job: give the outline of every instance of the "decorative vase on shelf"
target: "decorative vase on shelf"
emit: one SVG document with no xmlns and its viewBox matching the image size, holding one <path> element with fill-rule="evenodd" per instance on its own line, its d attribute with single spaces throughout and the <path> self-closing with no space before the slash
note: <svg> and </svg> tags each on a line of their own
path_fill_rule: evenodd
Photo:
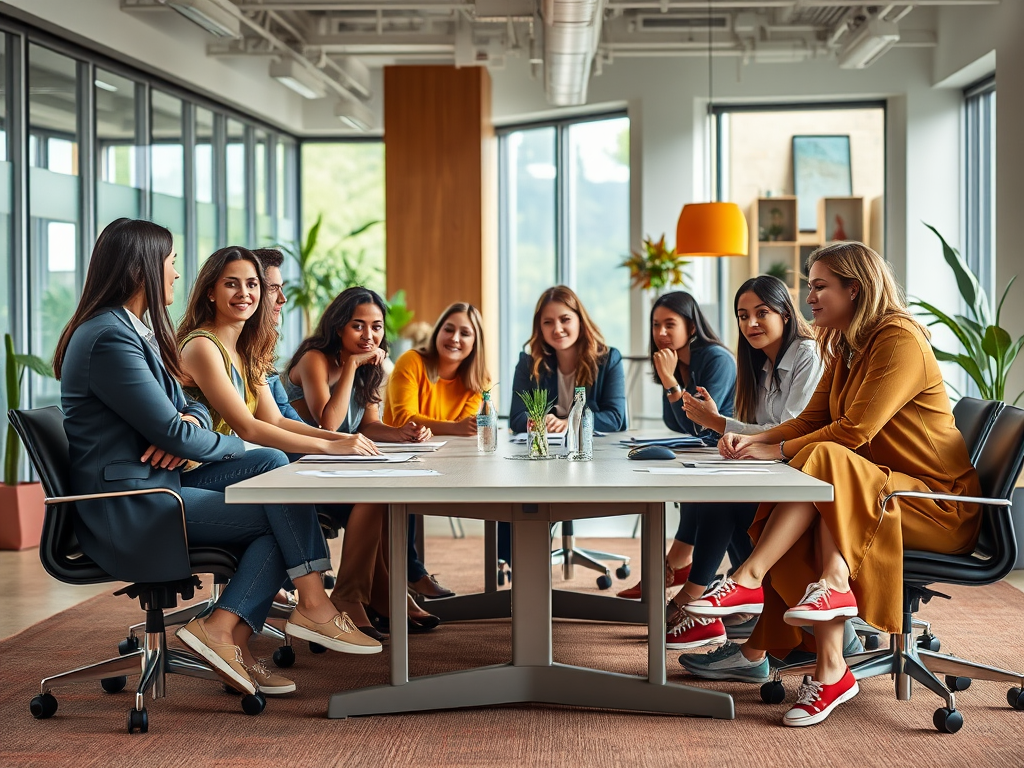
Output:
<svg viewBox="0 0 1024 768">
<path fill-rule="evenodd" d="M 844 241 L 848 239 L 845 231 L 843 219 L 841 215 L 838 214 L 835 216 L 836 224 L 831 240 L 836 241 Z"/>
</svg>

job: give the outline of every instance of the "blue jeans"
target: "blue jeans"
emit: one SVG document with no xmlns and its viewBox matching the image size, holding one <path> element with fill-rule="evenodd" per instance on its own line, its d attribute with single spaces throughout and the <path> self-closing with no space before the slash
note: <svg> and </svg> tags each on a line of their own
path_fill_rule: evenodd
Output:
<svg viewBox="0 0 1024 768">
<path fill-rule="evenodd" d="M 723 503 L 680 503 L 680 524 L 675 537 L 679 541 L 693 546 L 693 559 L 689 580 L 694 584 L 708 586 L 727 552 L 734 570 L 751 554 L 753 547 L 747 531 L 752 522 L 757 509 L 758 503 L 727 502 Z"/>
<path fill-rule="evenodd" d="M 287 578 L 295 579 L 314 572 L 323 572 L 330 568 L 329 553 L 312 505 L 244 504 L 226 504 L 223 491 L 227 486 L 288 464 L 284 453 L 268 447 L 248 451 L 237 460 L 207 463 L 190 472 L 182 474 L 182 495 L 190 544 L 228 547 L 242 552 L 234 575 L 215 606 L 240 616 L 256 633 L 261 630 L 276 594 Z"/>
</svg>

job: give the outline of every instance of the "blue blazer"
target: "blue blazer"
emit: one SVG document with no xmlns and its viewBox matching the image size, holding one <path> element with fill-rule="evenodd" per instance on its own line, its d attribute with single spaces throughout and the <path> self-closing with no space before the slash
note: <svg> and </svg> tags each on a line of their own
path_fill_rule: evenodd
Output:
<svg viewBox="0 0 1024 768">
<path fill-rule="evenodd" d="M 621 355 L 615 348 L 609 348 L 608 355 L 599 366 L 595 382 L 586 391 L 588 405 L 594 416 L 594 429 L 603 432 L 620 432 L 628 428 L 626 412 L 625 381 Z M 528 418 L 525 407 L 518 393 L 538 388 L 548 391 L 549 402 L 555 403 L 558 397 L 557 364 L 553 356 L 548 361 L 547 371 L 543 371 L 539 383 L 532 376 L 533 360 L 530 354 L 522 352 L 514 373 L 512 402 L 510 412 L 510 428 L 517 433 L 526 432 Z"/>
<path fill-rule="evenodd" d="M 151 444 L 179 457 L 205 462 L 233 459 L 246 451 L 240 438 L 210 432 L 210 415 L 202 404 L 187 401 L 178 383 L 165 368 L 158 352 L 138 335 L 123 308 L 109 308 L 77 327 L 68 345 L 62 369 L 61 399 L 70 451 L 72 493 L 85 494 L 163 487 L 181 495 L 180 471 L 155 468 L 139 459 Z M 190 571 L 181 510 L 172 495 L 158 494 L 94 500 L 77 503 L 76 532 L 84 552 L 115 578 L 129 582 L 174 580 L 189 577 Z M 201 428 L 180 419 L 179 414 L 195 415 L 206 428 Z"/>
<path fill-rule="evenodd" d="M 733 413 L 737 371 L 735 359 L 727 349 L 715 344 L 704 344 L 691 342 L 690 383 L 686 390 L 692 395 L 697 396 L 696 387 L 701 386 L 705 388 L 718 407 L 720 415 L 732 417 Z M 663 391 L 663 421 L 668 428 L 674 431 L 702 437 L 715 437 L 717 433 L 694 423 L 686 415 L 681 401 L 669 402 L 667 393 Z"/>
</svg>

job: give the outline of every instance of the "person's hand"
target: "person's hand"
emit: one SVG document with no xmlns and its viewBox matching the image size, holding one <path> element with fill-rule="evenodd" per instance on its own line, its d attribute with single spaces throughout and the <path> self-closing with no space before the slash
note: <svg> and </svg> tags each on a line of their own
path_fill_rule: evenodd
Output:
<svg viewBox="0 0 1024 768">
<path fill-rule="evenodd" d="M 349 356 L 347 362 L 355 368 L 365 365 L 370 365 L 377 366 L 382 364 L 387 355 L 385 351 L 378 347 L 372 351 Z"/>
<path fill-rule="evenodd" d="M 432 433 L 430 429 L 415 422 L 411 421 L 399 428 L 399 432 L 404 442 L 422 442 L 428 440 L 432 437 Z"/>
<path fill-rule="evenodd" d="M 744 459 L 767 460 L 777 461 L 780 460 L 780 451 L 778 443 L 772 443 L 754 442 L 750 436 L 740 436 L 740 438 L 734 446 L 734 451 L 735 455 L 730 458 Z"/>
<path fill-rule="evenodd" d="M 329 448 L 327 452 L 331 455 L 380 455 L 379 451 L 373 442 L 362 434 L 335 433 L 336 437 L 329 442 Z"/>
<path fill-rule="evenodd" d="M 477 426 L 476 415 L 471 415 L 454 422 L 454 434 L 458 436 L 475 436 L 477 433 Z"/>
<path fill-rule="evenodd" d="M 567 420 L 559 418 L 553 414 L 550 413 L 545 416 L 545 427 L 548 433 L 559 434 L 565 432 L 567 429 Z"/>
<path fill-rule="evenodd" d="M 678 364 L 678 357 L 676 351 L 670 348 L 664 348 L 656 351 L 653 356 L 653 361 L 656 372 L 667 390 L 676 380 L 675 376 Z"/>
<path fill-rule="evenodd" d="M 725 433 L 720 440 L 718 444 L 718 448 L 720 455 L 727 459 L 738 459 L 737 447 L 740 441 L 747 436 L 737 433 Z"/>
<path fill-rule="evenodd" d="M 683 409 L 690 420 L 704 427 L 713 429 L 715 426 L 714 422 L 721 417 L 716 404 L 704 387 L 696 387 L 699 398 L 685 391 L 682 394 Z"/>
<path fill-rule="evenodd" d="M 179 414 L 181 420 L 192 424 L 197 427 L 202 428 L 203 426 L 196 417 L 190 414 Z"/>
<path fill-rule="evenodd" d="M 150 445 L 139 460 L 143 463 L 149 463 L 154 467 L 162 469 L 175 469 L 187 462 L 187 459 L 177 457 L 161 449 L 154 445 Z"/>
</svg>

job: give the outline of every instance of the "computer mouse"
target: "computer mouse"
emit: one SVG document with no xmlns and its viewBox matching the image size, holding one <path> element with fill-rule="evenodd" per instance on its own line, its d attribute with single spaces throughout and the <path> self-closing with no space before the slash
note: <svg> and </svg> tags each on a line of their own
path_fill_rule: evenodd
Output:
<svg viewBox="0 0 1024 768">
<path fill-rule="evenodd" d="M 671 460 L 676 458 L 675 454 L 670 448 L 659 445 L 646 445 L 633 448 L 627 453 L 627 458 L 635 460 Z"/>
</svg>

